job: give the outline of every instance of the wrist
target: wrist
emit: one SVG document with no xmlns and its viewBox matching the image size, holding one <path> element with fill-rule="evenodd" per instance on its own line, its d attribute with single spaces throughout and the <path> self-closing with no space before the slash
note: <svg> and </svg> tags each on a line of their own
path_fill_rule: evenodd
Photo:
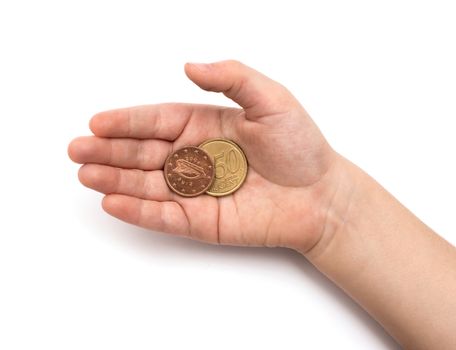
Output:
<svg viewBox="0 0 456 350">
<path fill-rule="evenodd" d="M 311 248 L 304 251 L 299 250 L 303 255 L 315 265 L 325 265 L 331 262 L 333 253 L 341 245 L 350 244 L 351 239 L 356 239 L 352 233 L 357 225 L 357 221 L 362 214 L 363 203 L 367 200 L 365 196 L 372 192 L 376 187 L 381 187 L 371 177 L 355 165 L 337 153 L 331 166 L 322 182 L 322 186 L 325 188 L 320 207 L 321 227 L 321 234 L 318 240 Z"/>
<path fill-rule="evenodd" d="M 450 306 L 454 298 L 452 292 L 455 286 L 454 269 L 456 262 L 456 255 L 453 248 L 425 225 L 371 177 L 350 162 L 340 157 L 333 168 L 328 188 L 328 197 L 321 238 L 311 249 L 301 252 L 312 264 L 340 287 L 369 313 L 401 344 L 407 348 L 435 348 L 437 343 L 442 348 L 450 348 L 456 341 L 452 327 L 454 323 L 454 311 Z"/>
</svg>

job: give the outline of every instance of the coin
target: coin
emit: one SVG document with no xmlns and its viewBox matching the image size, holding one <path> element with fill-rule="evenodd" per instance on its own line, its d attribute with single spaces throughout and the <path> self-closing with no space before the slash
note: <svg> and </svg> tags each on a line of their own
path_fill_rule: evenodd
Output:
<svg viewBox="0 0 456 350">
<path fill-rule="evenodd" d="M 215 172 L 212 157 L 203 150 L 199 148 L 191 146 L 186 146 L 170 154 L 166 160 L 164 168 L 164 177 L 169 188 L 173 191 L 182 196 L 190 197 L 197 196 L 207 191 L 213 181 Z"/>
<path fill-rule="evenodd" d="M 199 145 L 199 147 L 207 152 L 213 158 L 215 175 L 214 181 L 209 189 L 208 188 L 207 194 L 214 196 L 222 196 L 230 194 L 240 188 L 246 177 L 248 168 L 247 158 L 241 148 L 235 142 L 225 139 L 218 138 L 208 140 Z"/>
</svg>

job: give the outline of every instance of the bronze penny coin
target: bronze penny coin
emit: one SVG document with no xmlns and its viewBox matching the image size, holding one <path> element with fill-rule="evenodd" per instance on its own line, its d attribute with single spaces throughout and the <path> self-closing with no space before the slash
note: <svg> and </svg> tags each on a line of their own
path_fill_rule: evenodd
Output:
<svg viewBox="0 0 456 350">
<path fill-rule="evenodd" d="M 214 167 L 215 177 L 213 183 L 206 193 L 213 196 L 224 196 L 232 193 L 241 187 L 246 178 L 248 169 L 248 165 L 246 157 L 243 151 L 237 144 L 230 140 L 218 138 L 216 139 L 209 139 L 198 146 L 207 152 L 212 158 L 214 162 Z"/>
<path fill-rule="evenodd" d="M 164 177 L 169 188 L 176 193 L 182 196 L 190 197 L 197 196 L 207 191 L 214 179 L 214 168 L 212 158 L 203 150 L 199 148 L 191 146 L 187 146 L 177 150 L 169 155 L 165 162 L 164 171 Z"/>
</svg>

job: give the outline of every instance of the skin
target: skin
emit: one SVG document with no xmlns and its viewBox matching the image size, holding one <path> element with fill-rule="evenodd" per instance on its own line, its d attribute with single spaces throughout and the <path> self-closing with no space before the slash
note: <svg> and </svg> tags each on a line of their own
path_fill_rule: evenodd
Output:
<svg viewBox="0 0 456 350">
<path fill-rule="evenodd" d="M 332 149 L 306 111 L 285 87 L 237 61 L 224 61 L 210 64 L 187 64 L 184 69 L 188 77 L 202 89 L 222 93 L 239 104 L 240 108 L 185 104 L 165 104 L 142 106 L 102 112 L 91 118 L 90 128 L 94 135 L 73 140 L 68 151 L 72 160 L 83 165 L 78 173 L 81 184 L 105 194 L 102 204 L 105 211 L 121 220 L 150 229 L 218 244 L 278 247 L 287 247 L 297 250 L 366 309 L 406 349 L 452 349 L 456 348 L 456 269 L 456 249 L 428 228 L 369 176 Z M 200 196 L 193 198 L 181 197 L 168 189 L 162 171 L 166 157 L 174 150 L 186 145 L 197 145 L 206 140 L 215 137 L 228 138 L 241 145 L 249 161 L 249 173 L 243 186 L 233 194 L 225 197 Z"/>
</svg>

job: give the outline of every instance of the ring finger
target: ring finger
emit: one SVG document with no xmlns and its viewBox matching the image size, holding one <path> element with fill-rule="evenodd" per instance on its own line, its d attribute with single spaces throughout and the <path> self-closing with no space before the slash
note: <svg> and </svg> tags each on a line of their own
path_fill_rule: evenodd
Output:
<svg viewBox="0 0 456 350">
<path fill-rule="evenodd" d="M 173 199 L 173 194 L 167 186 L 161 170 L 146 171 L 134 169 L 122 169 L 104 165 L 94 164 L 86 164 L 81 167 L 79 171 L 79 178 L 82 184 L 92 189 L 105 194 L 121 194 L 149 200 L 160 201 L 168 201 Z"/>
</svg>

